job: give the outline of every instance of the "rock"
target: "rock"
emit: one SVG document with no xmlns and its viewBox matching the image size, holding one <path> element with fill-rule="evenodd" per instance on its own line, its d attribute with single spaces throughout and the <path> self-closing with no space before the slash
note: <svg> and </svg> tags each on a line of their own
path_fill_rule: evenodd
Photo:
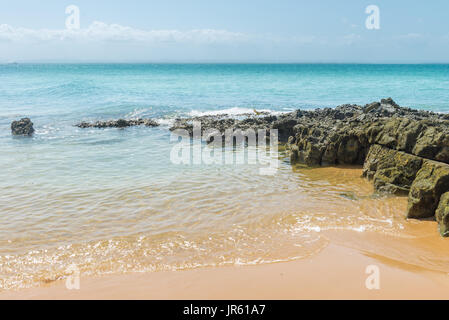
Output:
<svg viewBox="0 0 449 320">
<path fill-rule="evenodd" d="M 394 150 L 378 145 L 372 145 L 364 165 L 363 176 L 373 180 L 375 190 L 380 193 L 387 193 L 399 195 L 408 195 L 411 186 L 416 177 L 417 174 L 421 167 L 423 159 L 400 151 Z"/>
<path fill-rule="evenodd" d="M 312 125 L 304 121 L 294 127 L 295 135 L 293 140 L 298 148 L 298 161 L 304 161 L 305 164 L 312 165 L 358 164 L 362 164 L 366 154 L 367 144 L 352 127 L 339 126 L 315 123 Z"/>
<path fill-rule="evenodd" d="M 298 123 L 297 119 L 291 118 L 282 118 L 282 116 L 279 120 L 273 121 L 273 123 L 271 127 L 278 130 L 279 138 L 280 142 L 284 142 L 288 140 L 290 136 L 293 136 L 294 132 L 294 128 Z"/>
<path fill-rule="evenodd" d="M 375 122 L 365 125 L 361 127 L 370 144 L 377 144 L 416 155 L 428 159 L 449 163 L 449 122 L 443 120 L 430 118 L 423 120 L 418 120 L 407 117 L 402 118 L 384 119 L 379 119 Z"/>
<path fill-rule="evenodd" d="M 424 160 L 421 168 L 418 172 L 410 190 L 408 202 L 408 207 L 407 218 L 426 218 L 434 216 L 442 194 L 449 191 L 449 165 L 431 160 Z"/>
<path fill-rule="evenodd" d="M 363 174 L 362 172 L 363 177 L 367 178 L 367 179 L 371 180 L 375 177 L 374 176 L 377 171 L 378 165 L 380 161 L 381 160 L 388 149 L 383 147 L 379 145 L 372 145 L 369 150 L 368 154 L 363 167 Z"/>
<path fill-rule="evenodd" d="M 372 102 L 374 103 L 367 104 L 363 109 L 364 113 L 368 113 L 379 108 L 380 108 L 381 104 L 382 103 L 376 102 Z"/>
<path fill-rule="evenodd" d="M 439 126 L 435 123 L 430 122 L 426 121 L 421 121 L 422 130 L 420 132 L 412 151 L 413 154 L 429 159 L 431 159 L 447 163 L 449 163 L 449 131 L 448 124 L 443 125 Z"/>
<path fill-rule="evenodd" d="M 328 109 L 312 111 L 304 114 L 301 118 L 297 119 L 298 124 L 294 128 L 294 142 L 298 147 L 298 152 L 302 152 L 304 156 L 293 157 L 300 161 L 309 159 L 307 150 L 320 150 L 322 158 L 313 161 L 315 165 L 362 164 L 371 145 L 376 144 L 429 159 L 449 163 L 449 122 L 441 115 L 399 107 L 391 98 L 367 105 L 363 108 L 351 105 L 340 106 L 333 110 Z M 308 147 L 309 142 L 316 143 L 315 148 Z"/>
<path fill-rule="evenodd" d="M 150 127 L 155 127 L 160 125 L 157 122 L 151 119 L 135 119 L 131 120 L 119 119 L 118 120 L 100 121 L 91 123 L 87 122 L 82 122 L 76 125 L 77 127 L 82 128 L 124 128 L 133 126 L 137 126 L 144 125 Z"/>
<path fill-rule="evenodd" d="M 131 126 L 131 123 L 123 119 L 118 119 L 120 120 L 117 120 L 113 126 L 120 128 L 122 128 L 126 127 Z"/>
<path fill-rule="evenodd" d="M 201 121 L 202 133 L 211 129 L 217 129 L 224 137 L 225 129 L 238 130 L 278 129 L 279 141 L 295 147 L 286 147 L 293 153 L 292 160 L 310 165 L 337 165 L 341 164 L 362 165 L 369 149 L 372 144 L 377 144 L 398 150 L 435 160 L 449 163 L 449 148 L 447 139 L 449 132 L 449 121 L 442 115 L 400 107 L 390 98 L 369 104 L 364 107 L 348 104 L 338 106 L 333 109 L 327 108 L 310 111 L 299 110 L 278 116 L 268 115 L 260 116 L 254 113 L 239 116 L 238 118 L 225 115 L 206 116 L 178 119 L 169 130 L 184 129 L 192 136 L 193 126 L 193 121 Z"/>
<path fill-rule="evenodd" d="M 393 100 L 392 98 L 388 98 L 386 99 L 382 99 L 381 102 L 374 102 L 370 104 L 368 104 L 363 108 L 363 112 L 368 114 L 372 114 L 377 116 L 381 116 L 385 117 L 397 113 L 398 110 L 401 109 Z"/>
<path fill-rule="evenodd" d="M 436 211 L 436 218 L 439 224 L 439 228 L 440 234 L 444 237 L 449 237 L 449 192 L 446 192 L 441 196 L 438 207 Z"/>
<path fill-rule="evenodd" d="M 350 191 L 346 192 L 343 192 L 338 195 L 344 198 L 352 201 L 356 201 L 359 200 L 359 199 L 355 193 Z"/>
<path fill-rule="evenodd" d="M 342 136 L 338 144 L 337 155 L 337 162 L 340 164 L 361 164 L 365 156 L 365 152 L 364 148 L 358 138 L 355 134 L 349 134 Z M 330 147 L 333 148 L 333 146 Z"/>
<path fill-rule="evenodd" d="M 21 135 L 30 136 L 34 133 L 34 129 L 33 124 L 29 118 L 22 118 L 21 120 L 17 121 L 13 121 L 11 125 L 11 130 L 13 135 Z"/>
</svg>

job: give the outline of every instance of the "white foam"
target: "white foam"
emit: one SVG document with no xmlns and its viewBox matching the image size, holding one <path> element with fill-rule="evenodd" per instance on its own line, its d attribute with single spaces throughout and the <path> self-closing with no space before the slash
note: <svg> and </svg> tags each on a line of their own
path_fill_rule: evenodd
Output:
<svg viewBox="0 0 449 320">
<path fill-rule="evenodd" d="M 226 109 L 219 110 L 215 110 L 205 111 L 193 110 L 188 113 L 189 116 L 194 117 L 207 116 L 222 115 L 227 114 L 231 116 L 237 116 L 245 114 L 255 114 L 254 108 L 248 108 L 235 107 Z M 274 111 L 267 109 L 255 109 L 259 112 L 261 112 L 273 114 L 280 114 L 289 112 L 291 111 Z"/>
<path fill-rule="evenodd" d="M 361 226 L 357 228 L 354 227 L 352 228 L 351 229 L 357 232 L 361 233 L 366 231 L 366 226 L 362 226 L 364 225 Z"/>
<path fill-rule="evenodd" d="M 136 109 L 131 112 L 127 114 L 125 118 L 134 119 L 140 118 L 147 113 L 150 109 Z"/>
<path fill-rule="evenodd" d="M 170 127 L 174 125 L 175 121 L 175 118 L 158 118 L 154 120 L 161 126 L 166 126 Z"/>
<path fill-rule="evenodd" d="M 161 118 L 153 119 L 157 122 L 162 126 L 166 126 L 171 127 L 175 122 L 176 118 L 189 117 L 213 116 L 218 115 L 228 115 L 232 117 L 236 117 L 247 114 L 255 114 L 254 108 L 248 108 L 235 107 L 219 110 L 210 110 L 208 111 L 192 110 L 186 114 L 177 114 L 176 116 L 172 116 Z M 126 117 L 131 119 L 143 117 L 148 110 L 149 109 L 143 109 L 139 110 L 135 110 L 127 115 Z M 267 113 L 271 115 L 278 115 L 288 113 L 294 110 L 273 111 L 269 109 L 255 109 L 259 112 Z"/>
<path fill-rule="evenodd" d="M 304 229 L 308 231 L 313 231 L 318 233 L 321 232 L 321 228 L 318 226 L 305 226 Z"/>
</svg>

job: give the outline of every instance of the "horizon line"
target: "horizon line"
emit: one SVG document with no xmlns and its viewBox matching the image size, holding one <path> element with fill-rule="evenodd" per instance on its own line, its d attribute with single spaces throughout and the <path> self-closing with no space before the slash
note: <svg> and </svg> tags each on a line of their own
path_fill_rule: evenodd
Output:
<svg viewBox="0 0 449 320">
<path fill-rule="evenodd" d="M 123 61 L 117 60 L 106 61 L 96 60 L 25 60 L 19 61 L 10 60 L 6 61 L 0 61 L 0 64 L 76 64 L 343 64 L 376 65 L 433 65 L 431 64 L 440 65 L 449 64 L 449 61 L 437 61 L 433 62 L 427 61 L 402 62 L 396 61 L 368 61 L 364 62 L 356 61 L 277 61 L 268 60 L 262 61 L 222 61 L 218 60 L 214 61 L 201 60 L 197 61 L 191 60 L 148 60 Z"/>
</svg>

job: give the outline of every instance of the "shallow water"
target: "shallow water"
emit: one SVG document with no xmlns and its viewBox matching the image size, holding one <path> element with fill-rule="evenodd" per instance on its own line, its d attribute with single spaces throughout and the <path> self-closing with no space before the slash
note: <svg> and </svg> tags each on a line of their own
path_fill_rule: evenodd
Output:
<svg viewBox="0 0 449 320">
<path fill-rule="evenodd" d="M 323 249 L 329 242 L 326 232 L 334 230 L 351 230 L 361 233 L 375 232 L 410 239 L 436 234 L 436 224 L 405 221 L 406 198 L 375 197 L 370 182 L 360 178 L 361 168 L 292 168 L 284 151 L 272 156 L 279 159 L 279 168 L 274 176 L 260 176 L 260 165 L 176 165 L 169 160 L 173 145 L 167 126 L 176 116 L 209 114 L 214 112 L 243 113 L 255 109 L 282 112 L 295 109 L 333 106 L 343 103 L 365 103 L 391 95 L 400 104 L 442 112 L 449 112 L 449 65 L 398 66 L 332 65 L 2 65 L 0 71 L 0 287 L 5 289 L 36 285 L 63 278 L 69 265 L 75 264 L 84 275 L 177 269 L 236 264 L 252 264 L 290 260 L 307 257 Z M 156 128 L 137 127 L 124 129 L 80 129 L 72 126 L 79 121 L 138 116 L 162 119 L 163 126 Z M 11 137 L 9 122 L 23 116 L 31 116 L 37 130 L 33 138 Z M 422 250 L 416 263 L 444 271 L 449 264 L 438 252 Z M 433 244 L 439 237 L 430 236 Z"/>
</svg>

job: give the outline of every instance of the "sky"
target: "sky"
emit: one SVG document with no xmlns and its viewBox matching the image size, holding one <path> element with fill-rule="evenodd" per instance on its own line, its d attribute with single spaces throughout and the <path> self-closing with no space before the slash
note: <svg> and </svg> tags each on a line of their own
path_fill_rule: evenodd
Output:
<svg viewBox="0 0 449 320">
<path fill-rule="evenodd" d="M 0 62 L 287 62 L 424 63 L 449 63 L 449 0 L 420 1 L 390 0 L 275 0 L 121 0 L 41 0 L 0 0 Z M 379 10 L 379 29 L 367 29 L 366 22 L 373 12 L 367 13 L 366 8 L 374 4 Z M 71 19 L 73 12 L 66 14 L 66 8 L 74 4 L 79 10 L 79 30 Z M 69 29 L 65 21 L 69 18 Z"/>
</svg>

